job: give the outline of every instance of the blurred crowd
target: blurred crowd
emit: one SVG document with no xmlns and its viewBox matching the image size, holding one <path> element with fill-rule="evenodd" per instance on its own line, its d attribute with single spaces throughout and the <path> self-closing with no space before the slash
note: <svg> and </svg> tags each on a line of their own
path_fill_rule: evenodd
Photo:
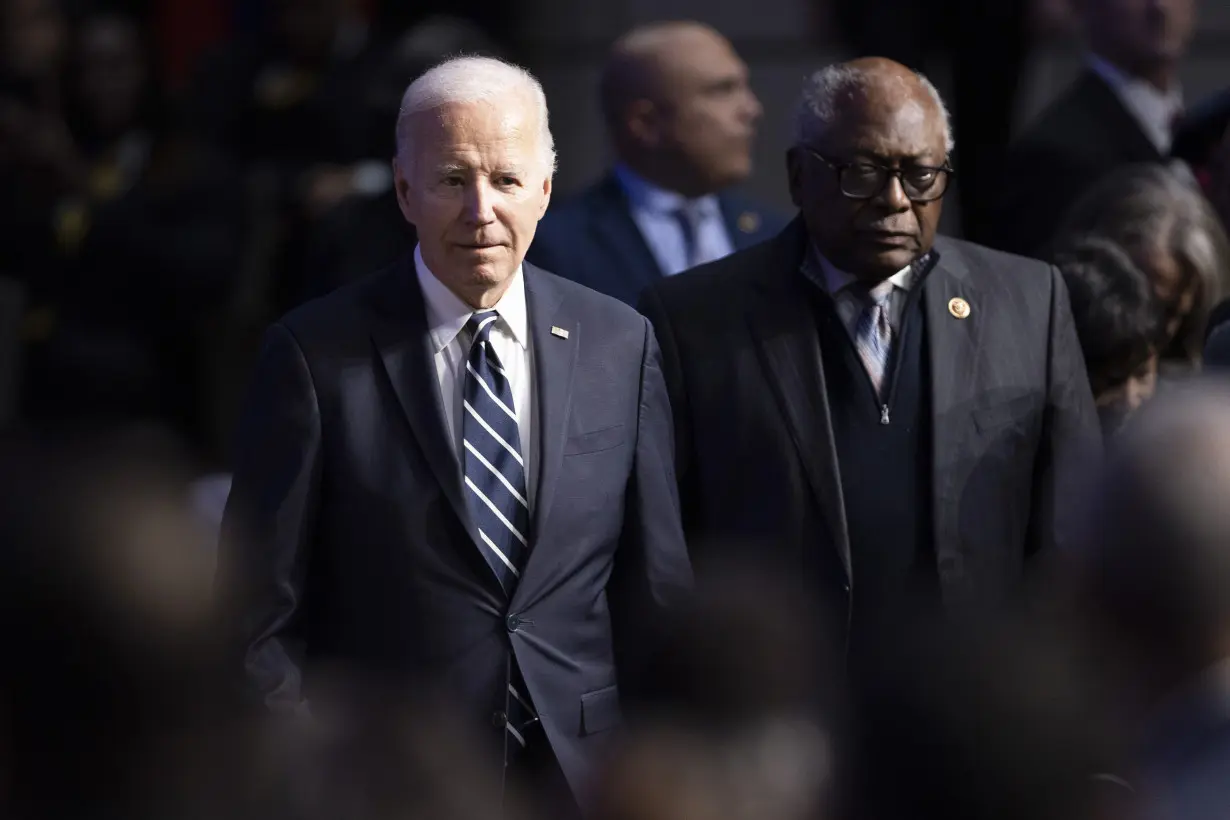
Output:
<svg viewBox="0 0 1230 820">
<path fill-rule="evenodd" d="M 403 90 L 427 68 L 454 53 L 516 54 L 496 3 L 462 9 L 326 0 L 270 0 L 261 19 L 208 47 L 180 78 L 170 71 L 149 3 L 0 0 L 0 430 L 0 557 L 0 816 L 19 818 L 485 818 L 493 801 L 507 817 L 552 817 L 528 795 L 508 794 L 498 768 L 475 753 L 445 694 L 391 691 L 345 667 L 328 671 L 310 721 L 275 720 L 242 710 L 216 602 L 215 551 L 235 414 L 263 328 L 282 313 L 386 266 L 415 246 L 388 167 Z M 1230 361 L 1230 95 L 1186 101 L 1177 77 L 1196 22 L 1191 0 L 1078 0 L 1070 10 L 1090 55 L 1077 81 L 1013 137 L 1011 105 L 1029 44 L 1028 3 L 837 4 L 848 47 L 925 67 L 909 27 L 877 29 L 868 22 L 910 6 L 940 6 L 958 22 L 943 43 L 955 65 L 995 65 L 995 71 L 957 77 L 955 174 L 968 238 L 1054 264 L 1062 276 L 1108 446 L 1107 464 L 1090 467 L 1078 550 L 1062 557 L 1043 611 L 960 629 L 905 631 L 890 666 L 847 678 L 842 648 L 827 644 L 813 590 L 748 563 L 707 571 L 689 605 L 655 628 L 633 662 L 653 672 L 608 767 L 593 786 L 603 820 L 1213 820 L 1230 816 L 1230 394 L 1218 374 Z M 632 303 L 644 285 L 774 236 L 786 218 L 740 194 L 762 112 L 742 59 L 720 34 L 696 25 L 667 43 L 661 30 L 634 32 L 614 46 L 598 94 L 618 161 L 593 187 L 554 201 L 528 259 L 546 268 L 569 267 L 579 282 Z M 701 203 L 677 240 L 675 200 Z M 599 221 L 622 207 L 633 219 Z"/>
</svg>

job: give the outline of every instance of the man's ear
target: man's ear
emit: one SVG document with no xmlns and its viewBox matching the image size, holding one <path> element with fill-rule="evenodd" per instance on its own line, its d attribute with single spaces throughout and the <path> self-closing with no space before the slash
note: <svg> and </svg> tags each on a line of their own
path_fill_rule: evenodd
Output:
<svg viewBox="0 0 1230 820">
<path fill-rule="evenodd" d="M 417 199 L 414 195 L 409 178 L 409 168 L 403 165 L 400 156 L 395 156 L 392 162 L 395 188 L 398 204 L 403 216 L 409 224 L 415 224 L 416 218 L 416 205 Z"/>
<path fill-rule="evenodd" d="M 647 99 L 638 99 L 628 104 L 624 113 L 624 121 L 627 132 L 638 142 L 650 148 L 656 148 L 663 140 L 660 111 L 654 103 Z"/>
</svg>

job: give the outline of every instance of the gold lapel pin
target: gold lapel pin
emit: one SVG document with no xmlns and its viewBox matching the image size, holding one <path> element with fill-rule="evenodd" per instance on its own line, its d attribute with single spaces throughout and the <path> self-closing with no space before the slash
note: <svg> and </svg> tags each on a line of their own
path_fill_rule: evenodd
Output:
<svg viewBox="0 0 1230 820">
<path fill-rule="evenodd" d="M 566 340 L 569 336 L 569 331 L 565 329 L 558 326 L 551 326 L 551 332 L 553 335 Z"/>
<path fill-rule="evenodd" d="M 963 299 L 958 297 L 953 297 L 948 304 L 948 308 L 952 316 L 958 319 L 966 319 L 970 314 L 971 308 L 968 302 Z"/>
<path fill-rule="evenodd" d="M 737 226 L 742 233 L 753 233 L 760 227 L 760 218 L 758 214 L 750 211 L 745 211 L 737 218 Z"/>
</svg>

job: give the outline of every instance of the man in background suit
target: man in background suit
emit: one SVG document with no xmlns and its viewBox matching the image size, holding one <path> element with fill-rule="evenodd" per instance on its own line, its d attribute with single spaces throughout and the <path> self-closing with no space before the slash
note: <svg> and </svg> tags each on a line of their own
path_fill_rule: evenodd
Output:
<svg viewBox="0 0 1230 820">
<path fill-rule="evenodd" d="M 657 23 L 631 31 L 615 44 L 601 82 L 602 107 L 619 162 L 601 181 L 572 200 L 555 206 L 543 221 L 529 258 L 535 263 L 631 304 L 650 283 L 771 237 L 785 222 L 761 207 L 727 190 L 750 176 L 752 143 L 762 108 L 748 84 L 747 68 L 724 37 L 698 22 Z"/>
<path fill-rule="evenodd" d="M 233 583 L 250 688 L 272 708 L 298 710 L 320 690 L 322 666 L 341 667 L 368 682 L 386 683 L 417 701 L 439 693 L 480 730 L 513 779 L 550 795 L 552 817 L 571 815 L 602 750 L 621 716 L 616 647 L 637 639 L 625 630 L 691 583 L 673 475 L 670 418 L 655 340 L 647 321 L 623 304 L 521 262 L 550 197 L 554 155 L 542 88 L 530 74 L 496 59 L 466 58 L 444 62 L 412 83 L 403 100 L 394 170 L 401 211 L 419 230 L 414 256 L 289 314 L 269 330 L 240 431 L 235 477 L 224 528 L 223 583 Z"/>
<path fill-rule="evenodd" d="M 906 628 L 940 613 L 971 619 L 1002 608 L 1022 593 L 1027 574 L 1056 551 L 1065 537 L 1058 508 L 1073 480 L 1073 457 L 1098 440 L 1098 423 L 1062 280 L 1053 267 L 936 235 L 952 146 L 946 110 L 932 84 L 898 63 L 875 58 L 825 68 L 808 79 L 799 105 L 795 146 L 788 153 L 790 190 L 802 214 L 775 239 L 651 287 L 641 303 L 660 340 L 674 415 L 684 523 L 698 573 L 730 555 L 772 561 L 810 582 L 857 662 Z"/>
<path fill-rule="evenodd" d="M 1118 168 L 1135 163 L 1167 161 L 1171 153 L 1174 126 L 1183 112 L 1183 102 L 1177 74 L 1194 26 L 1194 0 L 1079 0 L 1078 11 L 1090 52 L 1082 75 L 1026 128 L 1011 148 L 994 205 L 993 232 L 988 243 L 1007 251 L 1036 255 L 1044 253 L 1066 211 L 1094 182 Z"/>
</svg>

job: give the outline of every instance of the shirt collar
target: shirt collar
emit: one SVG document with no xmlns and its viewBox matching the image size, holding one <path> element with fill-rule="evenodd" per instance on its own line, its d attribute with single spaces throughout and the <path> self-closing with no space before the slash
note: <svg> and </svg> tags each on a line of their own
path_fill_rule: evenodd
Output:
<svg viewBox="0 0 1230 820">
<path fill-rule="evenodd" d="M 1168 91 L 1161 91 L 1147 81 L 1130 75 L 1107 60 L 1095 54 L 1089 54 L 1087 60 L 1089 67 L 1108 84 L 1124 106 L 1140 124 L 1148 137 L 1163 154 L 1170 152 L 1172 138 L 1172 122 L 1183 110 L 1183 98 L 1181 89 L 1177 85 Z"/>
<path fill-rule="evenodd" d="M 720 216 L 720 203 L 716 194 L 711 194 L 694 199 L 689 199 L 677 192 L 668 190 L 656 185 L 637 174 L 625 165 L 619 162 L 613 169 L 614 175 L 634 208 L 644 210 L 660 216 L 670 216 L 683 209 L 687 209 L 702 217 Z"/>
<path fill-rule="evenodd" d="M 424 298 L 429 331 L 434 353 L 438 353 L 450 344 L 464 328 L 475 311 L 442 283 L 428 268 L 423 260 L 420 247 L 415 245 L 414 260 L 418 282 Z M 524 283 L 524 267 L 519 265 L 512 275 L 512 282 L 495 307 L 500 316 L 500 324 L 524 350 L 528 345 L 528 314 Z"/>
<path fill-rule="evenodd" d="M 814 261 L 814 265 L 818 266 L 822 285 L 830 295 L 837 295 L 843 290 L 858 282 L 857 277 L 836 267 L 813 246 L 810 246 L 809 254 Z M 892 283 L 895 289 L 908 291 L 912 282 L 914 265 L 910 264 L 889 277 L 888 281 Z"/>
</svg>

